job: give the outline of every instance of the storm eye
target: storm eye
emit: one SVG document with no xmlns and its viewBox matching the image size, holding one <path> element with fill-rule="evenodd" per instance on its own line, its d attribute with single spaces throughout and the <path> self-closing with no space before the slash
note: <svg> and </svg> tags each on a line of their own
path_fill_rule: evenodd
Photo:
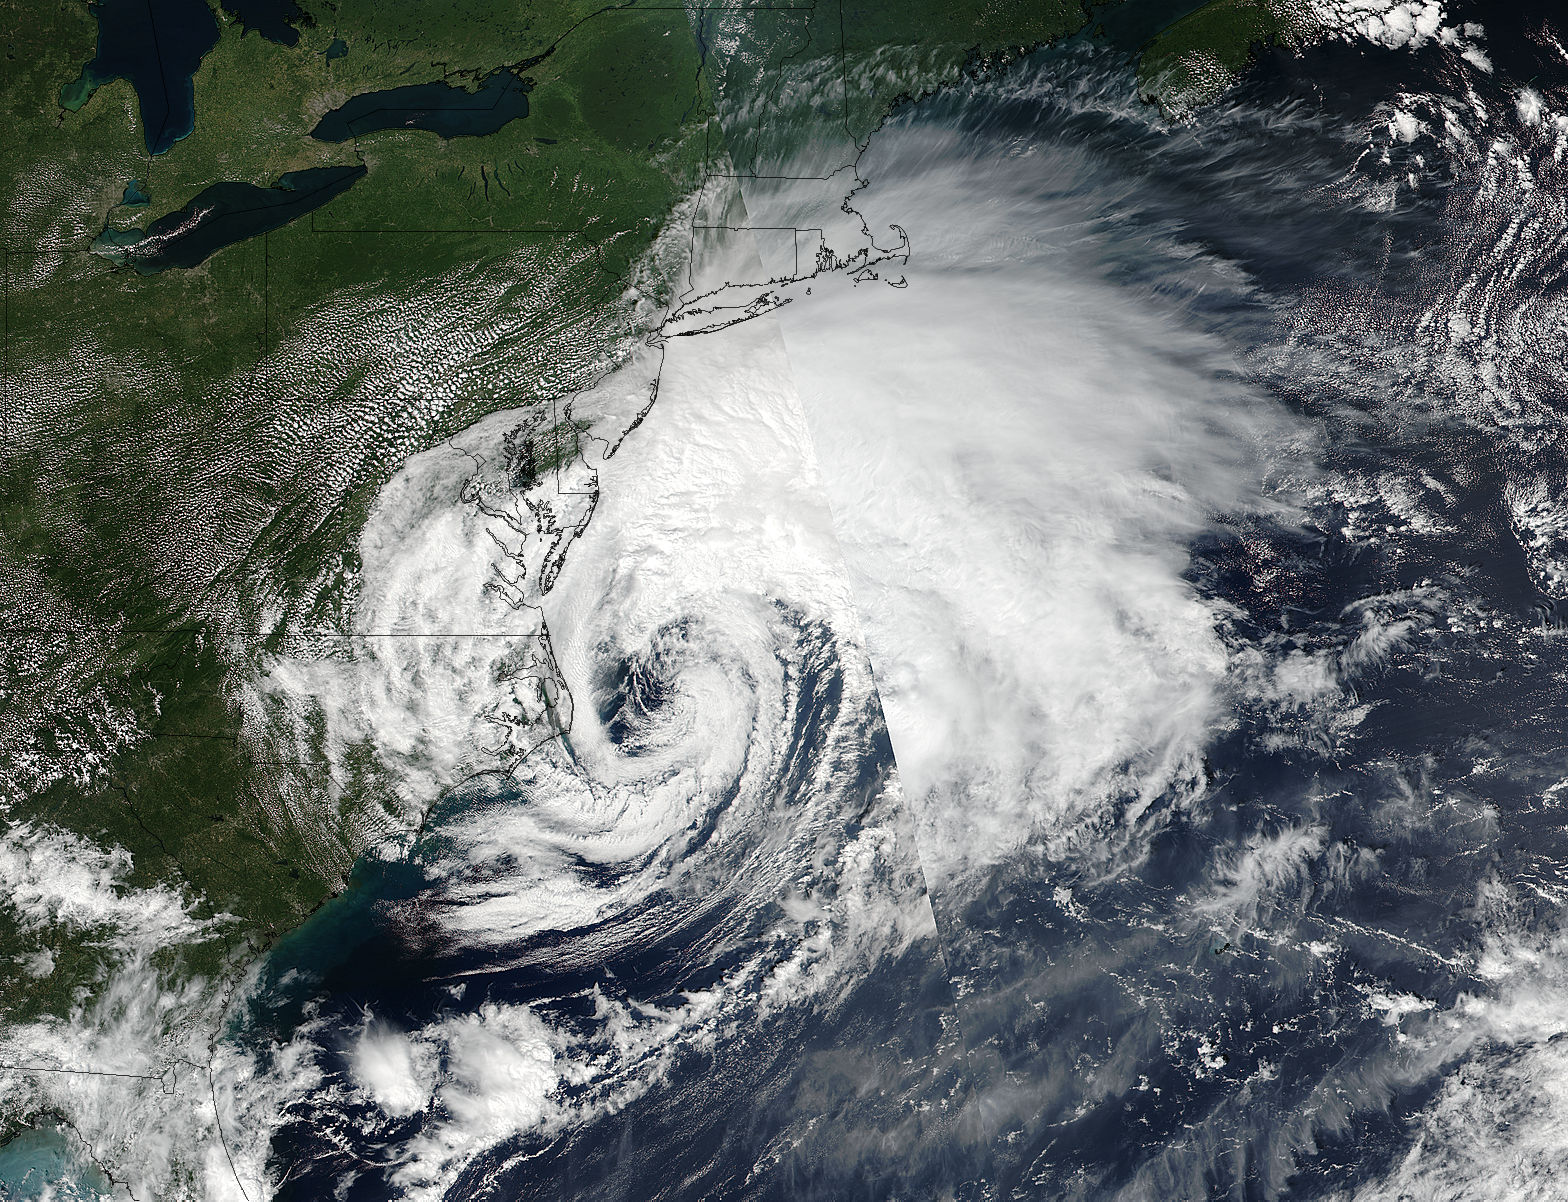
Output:
<svg viewBox="0 0 1568 1202">
<path fill-rule="evenodd" d="M 649 656 L 635 655 L 617 657 L 598 683 L 595 692 L 598 716 L 610 742 L 616 746 L 635 746 L 642 741 L 639 736 L 670 700 L 674 691 L 668 676 L 669 666 L 660 652 L 656 650 Z"/>
</svg>

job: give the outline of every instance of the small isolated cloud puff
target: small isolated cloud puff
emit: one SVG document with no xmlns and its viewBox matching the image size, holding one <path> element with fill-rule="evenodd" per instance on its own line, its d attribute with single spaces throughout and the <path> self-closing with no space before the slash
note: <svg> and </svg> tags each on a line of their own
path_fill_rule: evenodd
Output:
<svg viewBox="0 0 1568 1202">
<path fill-rule="evenodd" d="M 367 1023 L 348 1054 L 350 1074 L 356 1085 L 367 1093 L 384 1112 L 393 1117 L 405 1117 L 423 1109 L 429 1101 L 432 1091 L 430 1058 L 425 1048 L 416 1045 L 408 1036 L 387 1024 L 373 1021 Z"/>
</svg>

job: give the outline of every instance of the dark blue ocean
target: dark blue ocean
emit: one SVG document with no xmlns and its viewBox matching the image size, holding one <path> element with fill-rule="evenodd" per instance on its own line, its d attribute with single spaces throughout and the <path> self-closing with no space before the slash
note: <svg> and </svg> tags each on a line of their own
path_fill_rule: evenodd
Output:
<svg viewBox="0 0 1568 1202">
<path fill-rule="evenodd" d="M 532 805 L 528 790 L 478 783 L 444 799 L 406 862 L 362 864 L 355 887 L 282 945 L 234 1035 L 261 1050 L 308 1027 L 324 1077 L 290 1108 L 271 1145 L 281 1199 L 389 1199 L 409 1189 L 406 1149 L 450 1136 L 452 1099 L 376 1107 L 350 1086 L 367 1029 L 450 1030 L 519 1007 L 559 1036 L 559 1065 L 581 1050 L 638 1079 L 617 1091 L 560 1067 L 549 1105 L 576 1118 L 519 1120 L 519 1134 L 485 1144 L 442 1189 L 448 1199 L 1301 1199 L 1440 1196 L 1410 1156 L 1444 1166 L 1457 1199 L 1495 1171 L 1455 1133 L 1496 1119 L 1505 1166 L 1537 1154 L 1505 1150 L 1538 1105 L 1512 1085 L 1555 1034 L 1527 1013 L 1552 1010 L 1565 885 L 1568 532 L 1551 517 L 1568 500 L 1565 175 L 1551 125 L 1528 119 L 1527 86 L 1557 108 L 1568 95 L 1568 67 L 1537 18 L 1479 12 L 1487 71 L 1439 43 L 1387 51 L 1356 41 L 1272 53 L 1239 88 L 1185 122 L 1159 120 L 1137 98 L 1133 59 L 1118 47 L 1080 39 L 899 111 L 861 162 L 874 190 L 919 173 L 898 159 L 924 130 L 957 135 L 976 164 L 1026 153 L 1078 166 L 1038 178 L 1056 211 L 1076 205 L 1103 284 L 1168 309 L 1234 356 L 1234 378 L 1307 433 L 1288 514 L 1256 506 L 1218 514 L 1186 543 L 1182 579 L 1217 614 L 1234 678 L 1193 788 L 1113 804 L 1067 849 L 1036 839 L 973 878 L 928 883 L 909 838 L 876 877 L 899 906 L 928 904 L 935 926 L 876 959 L 848 987 L 779 1001 L 748 972 L 792 900 L 784 887 L 770 902 L 734 878 L 654 893 L 609 922 L 476 947 L 449 939 L 454 824 L 477 813 Z M 774 823 L 787 824 L 810 791 L 831 788 L 835 848 L 873 827 L 912 831 L 918 800 L 887 793 L 896 758 L 879 710 L 843 692 L 843 646 L 799 622 L 800 645 L 779 652 L 800 692 L 784 718 Z M 670 702 L 683 661 L 606 652 L 599 694 L 578 719 L 635 728 Z M 672 1026 L 643 1061 L 634 1045 L 663 1015 Z M 722 994 L 722 1017 L 705 1026 L 691 1015 Z"/>
</svg>

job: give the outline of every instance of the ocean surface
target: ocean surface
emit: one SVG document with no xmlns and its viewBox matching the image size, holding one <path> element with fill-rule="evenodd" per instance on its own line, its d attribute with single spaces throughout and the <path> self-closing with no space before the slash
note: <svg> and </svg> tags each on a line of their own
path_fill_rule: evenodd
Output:
<svg viewBox="0 0 1568 1202">
<path fill-rule="evenodd" d="M 362 863 L 353 888 L 280 945 L 229 1032 L 251 1067 L 235 1089 L 271 1090 L 269 1167 L 283 1199 L 1475 1199 L 1561 1196 L 1568 1094 L 1566 641 L 1568 456 L 1564 446 L 1568 58 L 1547 20 L 1455 11 L 1453 39 L 1331 40 L 1299 54 L 1278 52 L 1221 101 L 1178 123 L 1141 101 L 1126 49 L 1077 39 L 899 111 L 865 151 L 851 204 L 870 232 L 908 232 L 902 276 L 830 277 L 774 314 L 659 348 L 658 401 L 598 472 L 599 508 L 542 605 L 573 725 L 508 776 L 479 776 L 441 799 L 406 861 Z M 396 572 L 437 581 L 415 538 Z M 743 181 L 754 215 L 791 202 Z"/>
</svg>

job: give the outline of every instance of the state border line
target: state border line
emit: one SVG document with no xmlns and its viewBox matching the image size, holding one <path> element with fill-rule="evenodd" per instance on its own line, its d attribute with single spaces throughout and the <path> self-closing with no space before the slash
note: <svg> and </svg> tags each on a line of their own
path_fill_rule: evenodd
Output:
<svg viewBox="0 0 1568 1202">
<path fill-rule="evenodd" d="M 161 1074 L 133 1073 L 109 1070 L 65 1068 L 57 1066 L 25 1065 L 0 1062 L 0 1072 L 33 1073 L 56 1073 L 70 1075 L 102 1077 L 119 1079 L 152 1081 L 164 1086 L 164 1093 L 174 1093 L 174 1065 Z"/>
<path fill-rule="evenodd" d="M 334 233 L 365 236 L 406 233 L 418 236 L 460 236 L 482 234 L 496 234 L 546 236 L 565 236 L 590 233 L 587 227 L 567 229 L 473 227 L 465 229 L 429 229 L 423 230 L 394 228 L 366 229 L 318 227 L 312 213 L 309 228 L 311 233 Z M 332 631 L 319 633 L 324 637 L 350 641 L 356 638 L 443 638 L 466 637 L 491 638 L 540 638 L 541 634 L 532 632 L 528 635 L 481 633 L 462 634 L 423 632 L 404 634 L 393 632 L 365 632 L 361 633 Z M 31 1067 L 0 1065 L 0 1070 L 20 1072 L 56 1072 L 158 1082 L 168 1092 L 174 1087 L 174 1072 L 172 1066 L 168 1073 L 156 1076 L 105 1071 L 64 1069 L 54 1066 Z M 828 175 L 811 177 L 759 176 L 755 173 L 723 172 L 712 169 L 719 158 L 710 153 L 705 156 L 704 181 L 716 178 L 755 179 L 810 179 L 829 180 L 847 167 L 858 177 L 858 155 L 842 167 Z M 839 0 L 839 58 L 843 124 L 852 146 L 860 145 L 849 127 L 849 107 L 843 0 Z M 236 1184 L 244 1197 L 250 1197 L 229 1149 L 221 1108 L 217 1103 L 216 1076 L 209 1061 L 207 1072 L 218 1134 Z M 790 6 L 714 4 L 702 6 L 701 12 L 794 11 L 816 12 L 818 5 Z M 270 249 L 264 239 L 264 354 L 270 332 Z M 790 230 L 795 234 L 797 274 L 799 261 L 798 238 L 801 227 L 753 227 L 697 226 L 694 222 L 691 229 L 691 253 L 695 257 L 697 228 Z M 200 627 L 173 627 L 142 632 L 147 634 L 198 633 L 207 629 Z M 953 1010 L 967 1052 L 969 1040 L 963 1036 L 962 1014 L 955 1005 Z M 79 628 L 62 628 L 57 632 L 69 634 L 86 633 Z M 667 10 L 690 13 L 686 6 L 667 6 Z M 663 364 L 655 376 L 655 399 Z M 49 628 L 37 628 L 37 633 L 56 633 Z M 634 4 L 619 6 L 624 10 L 637 10 Z M 806 227 L 810 232 L 824 233 L 819 227 Z M 6 261 L 7 287 L 9 280 L 9 253 Z M 657 10 L 666 6 L 649 6 L 644 11 Z M 711 152 L 712 129 L 707 132 Z M 945 974 L 950 983 L 952 978 L 950 967 Z M 714 117 L 722 123 L 722 118 L 715 112 Z M 551 398 L 557 404 L 561 398 Z"/>
<path fill-rule="evenodd" d="M 794 266 L 791 280 L 786 282 L 793 282 L 803 278 L 800 267 L 800 245 L 799 238 L 802 233 L 817 233 L 826 246 L 826 231 L 821 227 L 740 225 L 701 225 L 693 224 L 693 230 L 715 231 L 722 230 L 734 233 L 759 232 L 791 232 L 794 257 Z M 737 285 L 741 287 L 754 286 L 762 286 L 749 281 Z M 728 282 L 725 286 L 738 286 L 733 282 Z"/>
<path fill-rule="evenodd" d="M 231 637 L 263 639 L 273 636 L 276 632 L 245 629 L 229 629 L 197 625 L 148 628 L 118 628 L 110 626 L 42 627 L 0 627 L 0 638 L 61 634 L 132 636 L 143 637 L 184 634 L 203 635 L 216 638 Z M 361 639 L 450 638 L 508 639 L 537 637 L 537 632 L 413 631 L 409 632 L 385 631 L 357 632 L 329 631 L 307 628 L 292 633 L 300 637 L 316 637 L 349 640 Z"/>
<path fill-rule="evenodd" d="M 549 228 L 539 227 L 504 227 L 482 226 L 455 228 L 373 227 L 334 227 L 317 225 L 314 211 L 309 215 L 308 233 L 316 234 L 384 235 L 391 234 L 468 236 L 473 235 L 531 235 L 564 236 L 597 232 L 595 226 L 585 226 Z M 623 231 L 605 230 L 606 237 Z"/>
</svg>

